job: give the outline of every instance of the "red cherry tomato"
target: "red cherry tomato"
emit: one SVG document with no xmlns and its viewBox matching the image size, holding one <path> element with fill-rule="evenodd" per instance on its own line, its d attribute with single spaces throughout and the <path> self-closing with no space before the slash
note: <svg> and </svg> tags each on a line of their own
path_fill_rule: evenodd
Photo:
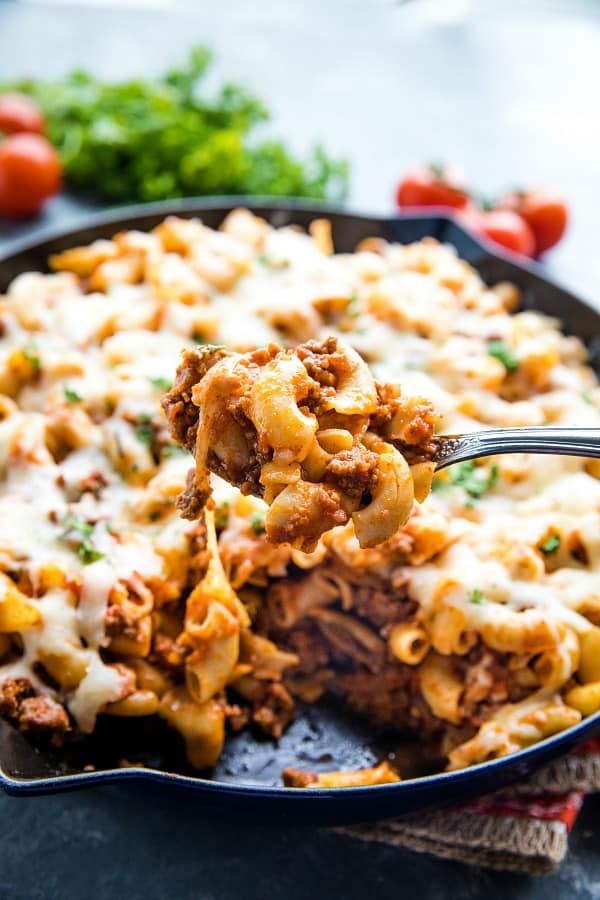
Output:
<svg viewBox="0 0 600 900">
<path fill-rule="evenodd" d="M 510 210 L 497 209 L 480 213 L 478 231 L 490 240 L 515 253 L 526 256 L 533 256 L 535 252 L 535 239 L 532 230 L 521 216 Z"/>
<path fill-rule="evenodd" d="M 23 132 L 42 134 L 46 128 L 43 116 L 37 104 L 28 96 L 24 94 L 14 92 L 0 95 L 0 132 L 7 134 Z"/>
<path fill-rule="evenodd" d="M 456 209 L 462 209 L 467 206 L 469 199 L 460 174 L 454 169 L 434 166 L 417 166 L 408 171 L 398 186 L 396 196 L 398 207 L 421 207 L 425 206 L 450 207 Z"/>
<path fill-rule="evenodd" d="M 40 134 L 12 134 L 0 144 L 0 215 L 19 217 L 26 217 L 37 213 L 48 198 L 57 192 L 61 186 L 62 174 L 61 164 L 57 153 L 53 146 Z"/>
<path fill-rule="evenodd" d="M 567 204 L 561 196 L 551 191 L 543 189 L 534 189 L 524 192 L 514 192 L 502 198 L 500 204 L 501 208 L 513 210 L 519 214 L 527 222 L 535 237 L 535 249 L 536 255 L 544 252 L 557 244 L 561 239 L 567 227 L 569 215 Z"/>
</svg>

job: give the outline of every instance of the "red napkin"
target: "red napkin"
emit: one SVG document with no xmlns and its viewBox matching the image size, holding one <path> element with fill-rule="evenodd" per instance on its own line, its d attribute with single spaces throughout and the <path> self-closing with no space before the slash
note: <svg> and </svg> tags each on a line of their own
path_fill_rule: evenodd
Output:
<svg viewBox="0 0 600 900">
<path fill-rule="evenodd" d="M 600 790 L 600 738 L 588 742 L 572 754 L 556 761 L 533 775 L 528 781 L 457 807 L 412 814 L 391 820 L 340 829 L 345 834 L 365 840 L 372 840 L 401 846 L 442 857 L 493 868 L 527 872 L 533 874 L 546 874 L 556 870 L 566 854 L 569 834 L 576 820 L 586 793 Z"/>
</svg>

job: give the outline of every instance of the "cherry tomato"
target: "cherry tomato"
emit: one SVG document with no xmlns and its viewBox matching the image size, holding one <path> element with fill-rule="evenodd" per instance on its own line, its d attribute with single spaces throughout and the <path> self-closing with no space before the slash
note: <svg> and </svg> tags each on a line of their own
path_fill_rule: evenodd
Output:
<svg viewBox="0 0 600 900">
<path fill-rule="evenodd" d="M 479 233 L 505 248 L 515 253 L 526 256 L 533 256 L 535 252 L 535 239 L 532 230 L 521 216 L 510 210 L 495 209 L 495 210 L 480 212 L 478 229 Z"/>
<path fill-rule="evenodd" d="M 536 255 L 540 254 L 554 246 L 560 241 L 566 229 L 569 217 L 567 204 L 561 196 L 551 191 L 543 189 L 534 189 L 523 192 L 514 192 L 502 198 L 500 204 L 501 208 L 513 210 L 523 217 L 534 234 Z"/>
<path fill-rule="evenodd" d="M 11 135 L 0 144 L 0 215 L 19 217 L 26 217 L 37 213 L 47 199 L 58 191 L 61 185 L 62 171 L 60 160 L 54 147 L 42 135 L 21 133 Z"/>
<path fill-rule="evenodd" d="M 11 93 L 0 94 L 0 132 L 7 134 L 23 132 L 42 134 L 46 128 L 43 116 L 37 104 L 27 95 L 15 92 Z"/>
<path fill-rule="evenodd" d="M 461 210 L 467 206 L 469 198 L 460 175 L 455 169 L 432 166 L 417 166 L 408 171 L 398 186 L 396 196 L 398 207 L 421 207 L 426 206 L 449 207 Z"/>
</svg>

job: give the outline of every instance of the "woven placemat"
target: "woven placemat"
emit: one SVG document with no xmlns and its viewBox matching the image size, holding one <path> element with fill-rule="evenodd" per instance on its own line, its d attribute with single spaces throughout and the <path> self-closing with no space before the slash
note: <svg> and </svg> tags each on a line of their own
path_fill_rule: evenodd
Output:
<svg viewBox="0 0 600 900">
<path fill-rule="evenodd" d="M 476 865 L 535 874 L 547 874 L 557 870 L 567 851 L 569 834 L 576 820 L 586 794 L 600 790 L 600 740 L 588 743 L 577 752 L 554 762 L 537 772 L 527 781 L 492 795 L 488 795 L 463 806 L 412 814 L 371 824 L 340 828 L 338 832 L 360 840 L 381 842 Z"/>
</svg>

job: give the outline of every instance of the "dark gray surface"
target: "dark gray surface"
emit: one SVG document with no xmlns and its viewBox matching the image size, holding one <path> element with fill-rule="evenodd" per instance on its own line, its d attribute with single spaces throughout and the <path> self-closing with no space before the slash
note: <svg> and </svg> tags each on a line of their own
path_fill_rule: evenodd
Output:
<svg viewBox="0 0 600 900">
<path fill-rule="evenodd" d="M 593 830 L 600 811 L 600 801 L 591 801 L 573 837 L 573 851 L 558 875 L 541 879 L 522 875 L 492 872 L 434 859 L 395 848 L 358 842 L 328 831 L 307 831 L 275 824 L 258 825 L 241 817 L 234 823 L 223 823 L 214 815 L 207 819 L 189 798 L 143 790 L 107 788 L 81 794 L 25 800 L 3 798 L 0 808 L 3 826 L 0 897 L 15 900 L 45 900 L 49 898 L 93 898 L 97 900 L 164 900 L 282 900 L 366 900 L 448 900 L 519 898 L 523 900 L 582 898 L 586 900 L 600 896 L 600 871 L 597 860 L 597 833 Z"/>
<path fill-rule="evenodd" d="M 299 149 L 322 137 L 331 151 L 351 158 L 353 174 L 351 206 L 366 211 L 389 212 L 394 181 L 408 163 L 425 158 L 460 161 L 481 187 L 493 191 L 514 181 L 557 184 L 574 202 L 574 223 L 567 240 L 552 258 L 551 269 L 570 286 L 592 296 L 600 285 L 600 256 L 597 250 L 597 200 L 599 189 L 600 4 L 594 1 L 471 3 L 466 0 L 415 0 L 411 2 L 334 0 L 268 0 L 259 5 L 232 0 L 195 7 L 113 8 L 25 5 L 0 2 L 0 79 L 28 74 L 53 75 L 84 64 L 109 77 L 156 71 L 179 58 L 192 41 L 206 41 L 218 51 L 220 73 L 249 82 L 269 102 L 276 120 L 273 127 Z M 115 787 L 56 797 L 17 800 L 0 794 L 0 900 L 47 898 L 201 898 L 207 900 L 340 897 L 349 900 L 366 898 L 545 898 L 600 898 L 600 799 L 589 799 L 575 830 L 568 858 L 558 875 L 542 879 L 479 870 L 378 845 L 364 844 L 328 832 L 302 831 L 280 822 L 262 826 L 241 816 L 232 824 L 204 814 L 197 800 L 144 788 Z M 56 199 L 40 222 L 18 227 L 0 223 L 0 248 L 18 234 L 79 217 L 86 206 Z"/>
</svg>

